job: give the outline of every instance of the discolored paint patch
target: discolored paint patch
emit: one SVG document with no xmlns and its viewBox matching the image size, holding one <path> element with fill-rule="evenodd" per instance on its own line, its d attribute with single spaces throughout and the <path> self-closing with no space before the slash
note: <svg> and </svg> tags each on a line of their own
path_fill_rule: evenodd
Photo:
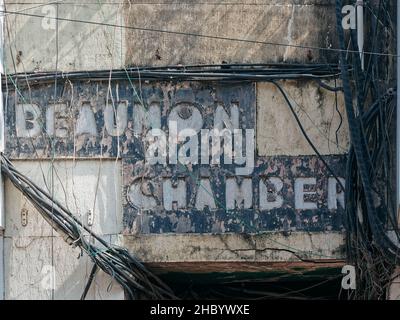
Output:
<svg viewBox="0 0 400 320">
<path fill-rule="evenodd" d="M 335 8 L 334 1 L 306 0 L 287 1 L 265 0 L 261 1 L 246 0 L 242 1 L 207 1 L 184 3 L 177 2 L 165 3 L 127 1 L 123 13 L 126 26 L 146 27 L 151 30 L 125 30 L 125 40 L 126 44 L 125 61 L 127 65 L 140 65 L 213 64 L 222 62 L 235 63 L 298 62 L 302 63 L 317 62 L 323 63 L 337 61 L 336 53 L 328 50 L 301 48 L 299 46 L 326 48 L 337 47 Z"/>
</svg>

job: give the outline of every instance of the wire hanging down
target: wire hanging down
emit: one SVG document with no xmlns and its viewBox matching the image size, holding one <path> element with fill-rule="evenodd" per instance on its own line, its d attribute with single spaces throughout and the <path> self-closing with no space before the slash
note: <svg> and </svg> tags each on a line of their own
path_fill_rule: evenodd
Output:
<svg viewBox="0 0 400 320">
<path fill-rule="evenodd" d="M 357 289 L 349 295 L 353 299 L 386 299 L 393 275 L 393 271 L 400 260 L 400 235 L 396 215 L 397 213 L 392 185 L 395 174 L 393 156 L 394 145 L 392 136 L 396 92 L 391 86 L 389 59 L 385 61 L 378 61 L 375 57 L 367 56 L 365 62 L 366 69 L 363 71 L 360 56 L 352 51 L 359 51 L 356 33 L 353 29 L 346 36 L 341 24 L 343 1 L 336 0 L 337 31 L 340 48 L 344 50 L 349 42 L 352 53 L 347 55 L 341 50 L 340 62 L 342 83 L 351 142 L 346 173 L 346 214 L 345 225 L 348 263 L 355 265 L 357 273 Z M 371 35 L 368 45 L 370 50 L 388 51 L 393 40 L 391 32 L 390 10 L 393 5 L 388 1 L 380 0 L 369 4 L 371 22 L 365 32 Z M 389 230 L 393 233 L 394 237 L 389 236 Z"/>
<path fill-rule="evenodd" d="M 5 156 L 1 154 L 1 169 L 3 174 L 8 177 L 13 184 L 33 205 L 43 217 L 63 238 L 67 243 L 75 247 L 79 247 L 87 253 L 96 266 L 95 269 L 99 268 L 116 280 L 124 289 L 129 299 L 134 299 L 141 295 L 149 299 L 176 299 L 172 290 L 125 249 L 117 246 L 112 246 L 105 241 L 88 228 L 83 225 L 71 212 L 60 203 L 53 199 L 49 193 L 42 189 L 17 170 Z M 95 240 L 95 244 L 90 243 L 87 239 L 88 234 Z M 84 298 L 90 285 L 90 281 L 82 296 Z"/>
</svg>

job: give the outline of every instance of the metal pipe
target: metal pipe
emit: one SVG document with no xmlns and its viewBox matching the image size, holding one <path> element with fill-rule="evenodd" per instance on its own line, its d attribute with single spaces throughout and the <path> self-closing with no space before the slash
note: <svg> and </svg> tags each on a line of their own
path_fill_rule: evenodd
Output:
<svg viewBox="0 0 400 320">
<path fill-rule="evenodd" d="M 3 230 L 0 230 L 0 300 L 4 300 L 5 298 L 5 284 L 4 265 L 4 237 Z"/>
<path fill-rule="evenodd" d="M 4 114 L 3 97 L 2 84 L 1 82 L 3 78 L 4 72 L 4 49 L 3 51 L 4 45 L 4 13 L 2 13 L 4 6 L 4 1 L 0 0 L 0 153 L 4 153 L 5 143 L 4 138 L 5 134 L 4 127 L 5 129 L 4 122 Z M 0 229 L 4 229 L 5 225 L 4 216 L 4 204 L 3 179 L 0 173 Z"/>
<path fill-rule="evenodd" d="M 2 76 L 4 73 L 4 27 L 4 0 L 0 0 L 0 65 L 0 128 L 0 153 L 4 153 L 4 145 L 5 147 L 4 138 L 5 134 L 4 127 L 4 118 L 3 95 L 1 82 Z M 4 195 L 4 183 L 2 175 L 0 171 L 0 300 L 3 300 L 5 296 L 5 286 L 4 263 L 4 238 L 5 218 Z"/>
<path fill-rule="evenodd" d="M 362 70 L 364 70 L 364 52 L 363 54 L 364 46 L 364 9 L 363 11 L 364 1 L 362 0 L 357 0 L 356 4 L 357 24 L 357 42 L 359 50 Z"/>
<path fill-rule="evenodd" d="M 400 74 L 400 34 L 399 30 L 400 20 L 400 5 L 398 1 L 397 3 L 397 60 L 397 103 L 396 114 L 397 112 L 396 127 L 396 155 L 397 159 L 396 160 L 397 172 L 396 176 L 397 180 L 397 215 L 399 224 L 400 226 L 400 93 L 399 95 L 400 89 L 400 80 L 399 82 Z"/>
</svg>

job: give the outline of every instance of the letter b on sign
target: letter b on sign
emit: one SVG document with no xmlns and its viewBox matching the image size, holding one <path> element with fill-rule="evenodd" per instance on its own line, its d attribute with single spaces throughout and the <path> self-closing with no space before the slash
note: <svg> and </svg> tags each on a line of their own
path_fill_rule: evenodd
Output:
<svg viewBox="0 0 400 320">
<path fill-rule="evenodd" d="M 341 284 L 343 289 L 345 290 L 349 290 L 350 289 L 355 290 L 356 288 L 356 278 L 355 267 L 350 265 L 345 265 L 342 269 L 341 273 L 345 275 L 342 280 Z"/>
</svg>

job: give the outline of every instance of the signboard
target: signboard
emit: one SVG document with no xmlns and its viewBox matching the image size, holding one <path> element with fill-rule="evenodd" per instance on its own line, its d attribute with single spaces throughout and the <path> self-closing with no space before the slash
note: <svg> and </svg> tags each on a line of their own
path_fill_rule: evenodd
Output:
<svg viewBox="0 0 400 320">
<path fill-rule="evenodd" d="M 63 157 L 91 158 L 106 157 L 122 159 L 124 224 L 126 229 L 133 233 L 189 233 L 211 233 L 309 230 L 307 231 L 339 230 L 342 225 L 341 217 L 343 212 L 344 196 L 340 191 L 334 178 L 330 177 L 323 163 L 315 156 L 287 156 L 261 157 L 257 155 L 255 139 L 256 115 L 256 87 L 254 83 L 228 84 L 197 82 L 172 83 L 168 82 L 134 83 L 127 81 L 67 82 L 57 87 L 57 100 L 54 85 L 41 85 L 9 92 L 6 102 L 6 153 L 12 158 L 40 158 Z M 326 160 L 336 172 L 344 172 L 345 156 L 326 156 Z"/>
</svg>

